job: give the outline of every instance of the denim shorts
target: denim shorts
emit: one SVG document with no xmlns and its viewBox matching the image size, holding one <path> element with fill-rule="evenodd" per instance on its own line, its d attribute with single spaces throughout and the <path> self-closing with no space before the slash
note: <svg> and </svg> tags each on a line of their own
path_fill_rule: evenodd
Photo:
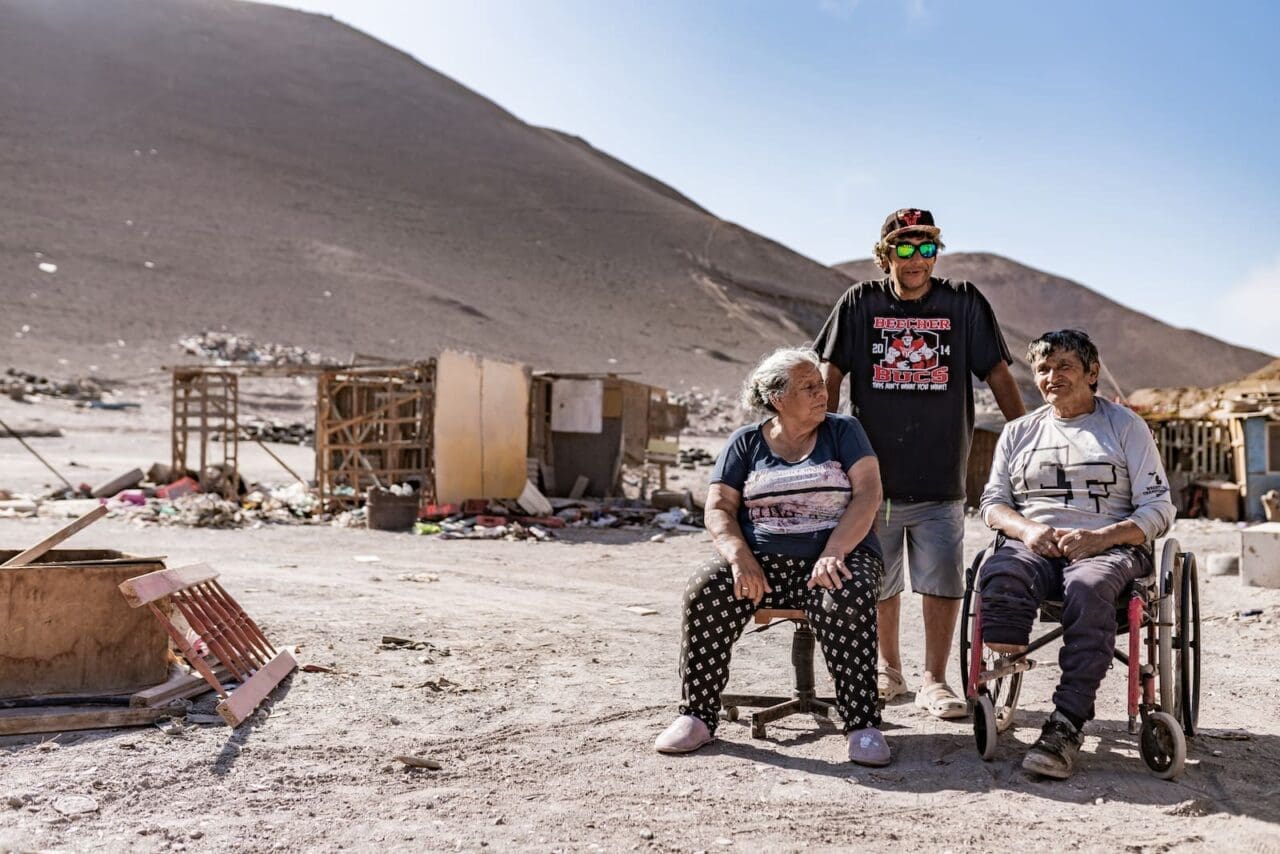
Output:
<svg viewBox="0 0 1280 854">
<path fill-rule="evenodd" d="M 904 559 L 910 575 L 912 589 L 915 593 L 954 599 L 962 598 L 964 592 L 963 571 L 963 551 L 965 520 L 963 501 L 910 502 L 887 500 L 882 503 L 876 518 L 876 529 L 884 554 L 884 572 L 880 595 L 881 602 L 904 591 Z"/>
</svg>

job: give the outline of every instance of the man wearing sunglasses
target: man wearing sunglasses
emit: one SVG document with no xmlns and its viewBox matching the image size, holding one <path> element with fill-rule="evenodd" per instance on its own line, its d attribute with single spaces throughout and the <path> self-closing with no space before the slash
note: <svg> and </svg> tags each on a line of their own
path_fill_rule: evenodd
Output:
<svg viewBox="0 0 1280 854">
<path fill-rule="evenodd" d="M 884 702 L 906 693 L 899 647 L 899 619 L 904 563 L 909 567 L 913 591 L 923 595 L 925 660 L 915 705 L 940 718 L 965 717 L 967 704 L 948 686 L 945 675 L 963 590 L 963 557 L 965 474 L 974 421 L 973 377 L 987 382 L 1007 420 L 1022 416 L 1026 409 L 1009 369 L 1012 360 L 990 305 L 972 284 L 932 276 L 938 252 L 943 246 L 931 212 L 908 207 L 887 216 L 874 255 L 886 278 L 854 284 L 837 302 L 814 344 L 821 357 L 832 411 L 839 405 L 841 381 L 849 376 L 852 411 L 861 421 L 880 460 L 884 499 L 876 520 L 886 567 L 878 605 L 879 691 Z"/>
</svg>

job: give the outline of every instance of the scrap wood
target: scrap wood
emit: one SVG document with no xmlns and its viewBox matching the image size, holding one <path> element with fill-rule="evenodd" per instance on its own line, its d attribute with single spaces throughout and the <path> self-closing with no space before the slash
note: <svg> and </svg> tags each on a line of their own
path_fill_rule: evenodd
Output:
<svg viewBox="0 0 1280 854">
<path fill-rule="evenodd" d="M 92 510 L 55 532 L 25 551 L 15 556 L 0 566 L 7 568 L 24 566 L 33 562 L 56 545 L 67 539 L 79 531 L 107 515 L 107 508 L 103 505 L 99 505 Z"/>
<path fill-rule="evenodd" d="M 136 707 L 156 707 L 165 706 L 175 701 L 190 699 L 211 690 L 209 683 L 198 673 L 190 673 L 176 667 L 169 680 L 164 683 L 134 693 L 130 698 L 130 705 Z M 229 671 L 219 665 L 213 668 L 215 674 L 222 682 L 230 679 Z"/>
<path fill-rule="evenodd" d="M 28 708 L 0 709 L 0 736 L 37 733 L 147 725 L 163 717 L 170 717 L 185 714 L 185 706 L 180 703 L 171 706 L 154 708 L 148 707 L 101 706 L 88 705 L 60 706 L 56 705 Z"/>
<path fill-rule="evenodd" d="M 168 633 L 187 661 L 222 698 L 215 710 L 234 728 L 244 721 L 265 698 L 298 665 L 289 649 L 276 650 L 255 623 L 217 582 L 217 573 L 205 564 L 174 569 L 165 569 L 127 580 L 120 585 L 121 592 L 132 607 L 147 606 Z M 175 607 L 198 638 L 197 643 L 208 647 L 208 657 L 199 653 L 186 633 L 170 620 L 161 599 Z M 232 693 L 215 672 L 215 667 L 223 667 L 240 685 Z"/>
</svg>

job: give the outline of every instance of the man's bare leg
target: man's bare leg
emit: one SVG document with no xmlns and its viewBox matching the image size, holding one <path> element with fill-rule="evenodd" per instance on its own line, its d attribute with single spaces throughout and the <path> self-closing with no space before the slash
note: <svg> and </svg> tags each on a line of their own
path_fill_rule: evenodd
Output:
<svg viewBox="0 0 1280 854">
<path fill-rule="evenodd" d="M 923 610 L 925 645 L 925 663 L 923 681 L 926 685 L 937 682 L 946 682 L 946 672 L 950 657 L 955 627 L 962 600 L 923 595 Z"/>
<path fill-rule="evenodd" d="M 1024 652 L 1028 649 L 1027 645 L 1003 643 L 985 643 L 984 645 L 990 650 L 1001 655 L 1012 655 Z"/>
<path fill-rule="evenodd" d="M 900 673 L 902 669 L 899 642 L 899 626 L 901 593 L 877 603 L 878 662 L 881 669 L 887 667 L 892 668 Z"/>
</svg>

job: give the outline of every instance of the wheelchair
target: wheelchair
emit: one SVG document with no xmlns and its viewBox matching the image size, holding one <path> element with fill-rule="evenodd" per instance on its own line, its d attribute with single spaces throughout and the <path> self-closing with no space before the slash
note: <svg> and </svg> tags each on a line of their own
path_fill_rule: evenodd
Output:
<svg viewBox="0 0 1280 854">
<path fill-rule="evenodd" d="M 1171 536 L 1153 544 L 1153 573 L 1130 584 L 1117 603 L 1117 647 L 1113 657 L 1128 669 L 1128 730 L 1137 733 L 1140 753 L 1148 768 L 1160 779 L 1174 779 L 1184 770 L 1188 738 L 1196 735 L 1200 690 L 1200 620 L 1197 564 L 1193 553 L 1183 551 Z M 1003 541 L 1002 536 L 980 553 L 966 571 L 961 623 L 960 678 L 972 712 L 976 747 L 984 761 L 994 758 L 998 736 L 1012 727 L 1024 673 L 1040 665 L 1028 656 L 1062 636 L 1062 625 L 1031 641 L 1026 651 L 1004 656 L 986 649 L 983 643 L 981 605 L 976 589 L 981 566 Z M 1062 603 L 1045 601 L 1040 608 L 1040 622 L 1055 623 L 1060 619 Z"/>
</svg>

